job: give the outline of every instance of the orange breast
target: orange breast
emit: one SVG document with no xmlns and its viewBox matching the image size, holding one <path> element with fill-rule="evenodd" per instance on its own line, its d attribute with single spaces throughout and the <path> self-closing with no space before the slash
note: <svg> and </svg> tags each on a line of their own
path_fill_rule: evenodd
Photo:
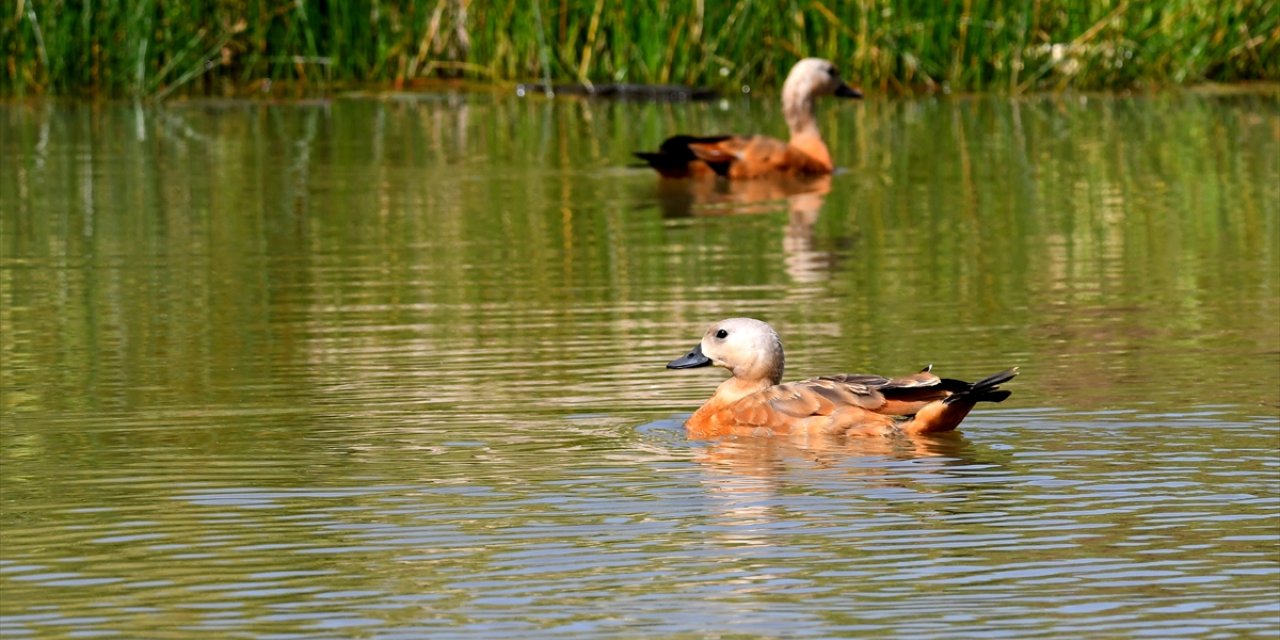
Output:
<svg viewBox="0 0 1280 640">
<path fill-rule="evenodd" d="M 897 429 L 899 422 L 894 416 L 855 406 L 828 407 L 822 411 L 805 415 L 790 414 L 780 410 L 767 400 L 766 394 L 754 394 L 726 404 L 713 397 L 686 421 L 686 428 L 692 438 L 713 438 L 727 436 L 780 436 L 798 434 L 827 435 L 884 436 Z"/>
</svg>

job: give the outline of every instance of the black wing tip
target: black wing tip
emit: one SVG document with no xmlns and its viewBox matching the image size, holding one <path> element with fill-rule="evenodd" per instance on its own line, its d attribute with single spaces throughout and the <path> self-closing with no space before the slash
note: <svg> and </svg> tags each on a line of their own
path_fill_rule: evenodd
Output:
<svg viewBox="0 0 1280 640">
<path fill-rule="evenodd" d="M 1013 393 L 1009 390 L 997 390 L 989 392 L 980 398 L 983 401 L 999 403 L 1008 398 Z"/>
<path fill-rule="evenodd" d="M 944 402 L 949 403 L 962 400 L 977 402 L 985 401 L 998 403 L 1008 398 L 1012 391 L 999 389 L 999 385 L 1009 381 L 1016 377 L 1019 373 L 1019 367 L 1013 367 L 982 379 L 972 384 L 968 390 L 950 396 Z"/>
<path fill-rule="evenodd" d="M 974 390 L 978 391 L 984 388 L 992 388 L 1009 381 L 1016 377 L 1019 373 L 1019 367 L 1013 367 L 997 373 L 993 374 L 974 383 Z"/>
<path fill-rule="evenodd" d="M 694 144 L 712 144 L 733 138 L 729 135 L 699 136 L 680 134 L 669 137 L 663 141 L 659 147 L 658 151 L 638 151 L 632 152 L 634 156 L 645 161 L 653 168 L 663 171 L 678 172 L 684 169 L 688 164 L 700 160 L 689 145 Z M 730 162 L 718 163 L 707 162 L 706 164 L 718 175 L 727 176 Z"/>
<path fill-rule="evenodd" d="M 728 177 L 732 162 L 710 162 L 703 160 L 713 171 L 718 177 Z"/>
<path fill-rule="evenodd" d="M 662 143 L 661 147 L 666 147 L 667 145 L 684 146 L 693 143 L 699 143 L 708 144 L 721 142 L 729 139 L 733 136 L 725 134 L 706 136 L 699 136 L 684 134 L 677 134 L 668 138 Z"/>
</svg>

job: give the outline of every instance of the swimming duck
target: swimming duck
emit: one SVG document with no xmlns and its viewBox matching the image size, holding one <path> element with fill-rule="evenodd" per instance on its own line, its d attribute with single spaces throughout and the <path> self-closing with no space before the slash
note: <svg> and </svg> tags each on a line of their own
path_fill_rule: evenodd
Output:
<svg viewBox="0 0 1280 640">
<path fill-rule="evenodd" d="M 714 437 L 726 435 L 837 435 L 874 436 L 931 434 L 954 430 L 977 402 L 1002 402 L 1011 392 L 998 387 L 1017 375 L 1017 368 L 1005 370 L 973 383 L 937 377 L 930 368 L 898 379 L 866 374 L 840 374 L 781 384 L 785 357 L 779 336 L 769 324 L 752 318 L 730 318 L 713 324 L 693 351 L 667 364 L 668 369 L 686 369 L 715 365 L 729 370 L 733 375 L 719 386 L 714 395 L 684 423 L 693 437 Z"/>
<path fill-rule="evenodd" d="M 842 80 L 835 65 L 829 61 L 817 58 L 805 58 L 796 63 L 789 73 L 782 89 L 783 112 L 790 131 L 790 141 L 784 141 L 762 135 L 742 136 L 723 135 L 704 137 L 677 135 L 664 141 L 657 152 L 636 152 L 636 156 L 646 161 L 664 177 L 681 178 L 717 175 L 733 179 L 746 179 L 777 175 L 818 175 L 832 173 L 833 166 L 828 149 L 823 141 L 814 116 L 814 102 L 817 97 L 827 95 L 859 99 L 863 95 Z"/>
</svg>

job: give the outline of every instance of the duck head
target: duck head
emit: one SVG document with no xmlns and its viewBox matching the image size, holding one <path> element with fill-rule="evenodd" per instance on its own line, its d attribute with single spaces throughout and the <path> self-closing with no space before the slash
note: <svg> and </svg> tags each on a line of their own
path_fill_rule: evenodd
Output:
<svg viewBox="0 0 1280 640">
<path fill-rule="evenodd" d="M 838 97 L 861 98 L 863 94 L 843 81 L 835 64 L 830 61 L 819 58 L 805 58 L 796 63 L 792 68 L 783 84 L 783 97 L 791 96 L 796 99 L 806 96 L 834 95 Z"/>
<path fill-rule="evenodd" d="M 782 98 L 784 114 L 793 135 L 806 132 L 810 127 L 816 127 L 813 121 L 814 99 L 819 96 L 829 95 L 848 98 L 861 98 L 862 94 L 859 90 L 852 88 L 842 79 L 836 66 L 828 60 L 817 58 L 805 58 L 796 63 L 788 74 L 782 89 Z"/>
<path fill-rule="evenodd" d="M 714 365 L 727 369 L 737 378 L 747 381 L 767 381 L 771 384 L 778 384 L 782 377 L 785 358 L 780 338 L 771 326 L 764 322 L 749 318 L 731 318 L 715 323 L 707 330 L 702 339 L 689 353 L 667 364 L 668 369 L 687 369 Z"/>
</svg>

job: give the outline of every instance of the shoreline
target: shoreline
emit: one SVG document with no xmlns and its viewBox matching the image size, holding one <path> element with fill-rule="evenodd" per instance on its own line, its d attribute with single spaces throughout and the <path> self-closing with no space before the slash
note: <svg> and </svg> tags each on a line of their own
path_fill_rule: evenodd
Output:
<svg viewBox="0 0 1280 640">
<path fill-rule="evenodd" d="M 150 106 L 161 105 L 191 105 L 225 103 L 289 104 L 326 103 L 338 100 L 412 100 L 419 96 L 460 95 L 493 95 L 535 100 L 575 100 L 674 103 L 707 102 L 741 99 L 749 95 L 776 96 L 776 88 L 738 93 L 711 88 L 664 85 L 629 84 L 624 92 L 610 88 L 618 85 L 594 85 L 594 91 L 586 85 L 555 84 L 549 97 L 538 83 L 491 82 L 465 80 L 433 79 L 411 83 L 406 87 L 398 87 L 393 83 L 334 83 L 322 89 L 290 82 L 271 83 L 269 91 L 239 91 L 222 95 L 179 94 L 163 99 L 94 95 L 42 94 L 19 96 L 0 96 L 0 105 L 37 104 L 47 102 L 76 102 L 97 104 L 134 103 Z M 1245 95 L 1280 96 L 1280 81 L 1264 80 L 1250 80 L 1234 82 L 1206 82 L 1190 84 L 1137 87 L 1125 89 L 1072 89 L 1027 91 L 1018 93 L 994 90 L 964 91 L 935 91 L 907 93 L 870 91 L 865 99 L 874 101 L 955 100 L 996 97 L 1014 100 L 1081 97 L 1136 97 L 1183 93 L 1212 96 Z"/>
</svg>

